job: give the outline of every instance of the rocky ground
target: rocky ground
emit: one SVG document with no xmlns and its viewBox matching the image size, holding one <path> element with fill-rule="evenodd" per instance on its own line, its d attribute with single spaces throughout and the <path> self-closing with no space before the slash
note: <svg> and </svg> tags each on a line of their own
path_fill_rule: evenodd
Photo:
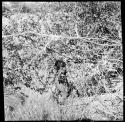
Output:
<svg viewBox="0 0 125 122">
<path fill-rule="evenodd" d="M 121 32 L 122 34 L 121 25 L 121 2 L 28 2 L 2 2 L 2 43 L 3 77 L 5 120 L 85 120 L 123 120 L 123 53 Z"/>
</svg>

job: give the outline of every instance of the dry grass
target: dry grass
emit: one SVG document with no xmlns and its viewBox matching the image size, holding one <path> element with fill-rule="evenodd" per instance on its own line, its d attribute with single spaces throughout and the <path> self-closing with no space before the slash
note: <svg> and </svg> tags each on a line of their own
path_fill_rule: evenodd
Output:
<svg viewBox="0 0 125 122">
<path fill-rule="evenodd" d="M 23 94 L 28 94 L 29 97 L 25 99 L 25 102 L 22 106 L 20 96 L 19 94 L 5 95 L 4 94 L 5 114 L 5 120 L 7 121 L 26 120 L 78 120 L 80 119 L 81 120 L 86 118 L 94 120 L 114 120 L 118 119 L 119 120 L 123 120 L 123 102 L 122 90 L 116 93 L 112 94 L 108 94 L 95 96 L 91 97 L 79 98 L 68 98 L 63 106 L 58 106 L 58 105 L 54 100 L 51 90 L 48 90 L 48 92 L 44 93 L 41 95 L 32 90 L 28 89 L 30 88 L 23 87 L 22 90 L 25 93 Z"/>
<path fill-rule="evenodd" d="M 55 120 L 59 119 L 59 111 L 57 107 L 54 103 L 51 98 L 51 94 L 48 92 L 49 93 L 45 93 L 42 95 L 38 94 L 34 92 L 31 92 L 29 91 L 29 96 L 25 101 L 24 105 L 21 105 L 21 101 L 18 97 L 17 95 L 8 95 L 4 96 L 5 98 L 4 97 L 5 109 L 5 120 L 9 121 L 10 119 L 10 121 L 21 120 Z M 23 91 L 26 92 L 24 93 L 28 92 L 28 90 Z M 11 109 L 9 108 L 13 108 L 13 110 Z"/>
</svg>

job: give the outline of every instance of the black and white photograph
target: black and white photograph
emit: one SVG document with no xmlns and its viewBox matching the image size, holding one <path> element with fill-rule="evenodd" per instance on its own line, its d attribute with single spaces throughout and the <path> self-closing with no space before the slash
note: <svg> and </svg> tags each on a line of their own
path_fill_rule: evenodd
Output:
<svg viewBox="0 0 125 122">
<path fill-rule="evenodd" d="M 13 1 L 9 2 L 9 1 L 2 2 L 2 64 L 3 78 L 2 85 L 3 83 L 4 115 L 4 120 L 7 121 L 52 121 L 84 121 L 123 121 L 123 66 L 123 53 L 122 30 L 121 7 L 121 1 L 47 1 L 30 1 L 32 2 L 24 1 Z"/>
</svg>

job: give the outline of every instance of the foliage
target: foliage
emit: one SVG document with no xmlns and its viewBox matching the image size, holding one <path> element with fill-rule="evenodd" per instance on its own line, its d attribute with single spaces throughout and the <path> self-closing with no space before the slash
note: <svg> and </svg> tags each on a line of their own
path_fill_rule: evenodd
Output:
<svg viewBox="0 0 125 122">
<path fill-rule="evenodd" d="M 9 4 L 5 2 L 2 6 L 2 41 L 3 79 L 5 110 L 5 119 L 13 121 L 18 120 L 70 120 L 99 119 L 114 120 L 121 119 L 123 116 L 122 108 L 123 64 L 122 60 L 123 56 L 122 42 L 121 33 L 122 33 L 121 26 L 121 13 L 120 2 L 110 2 L 45 2 L 39 3 L 33 2 L 27 3 L 29 2 L 12 2 Z M 118 95 L 120 98 L 115 99 Z"/>
</svg>

